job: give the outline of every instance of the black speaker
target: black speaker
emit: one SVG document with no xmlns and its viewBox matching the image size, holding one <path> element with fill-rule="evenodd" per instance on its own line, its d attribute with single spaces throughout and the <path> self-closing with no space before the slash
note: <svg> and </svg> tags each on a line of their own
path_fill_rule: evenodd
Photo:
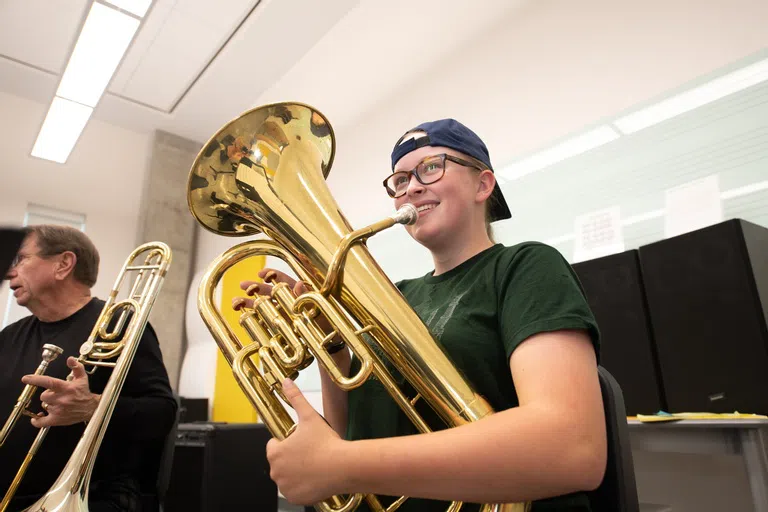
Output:
<svg viewBox="0 0 768 512">
<path fill-rule="evenodd" d="M 768 413 L 768 331 L 766 327 L 768 312 L 768 229 L 739 219 L 734 219 L 645 246 L 638 250 L 669 411 L 674 412 L 721 412 Z"/>
<path fill-rule="evenodd" d="M 179 423 L 206 422 L 209 420 L 209 404 L 207 398 L 192 398 L 180 397 L 180 414 Z"/>
<path fill-rule="evenodd" d="M 173 466 L 168 490 L 164 506 L 164 512 L 209 512 L 239 510 L 277 511 L 278 497 L 276 484 L 269 478 L 269 468 L 265 452 L 266 443 L 272 436 L 263 424 L 191 423 L 179 424 L 174 454 Z"/>
<path fill-rule="evenodd" d="M 637 251 L 631 250 L 620 253 L 573 264 L 574 269 L 579 277 L 601 333 L 601 344 L 600 355 L 601 363 L 615 378 L 622 388 L 627 415 L 653 414 L 660 410 L 667 410 L 652 333 Z"/>
</svg>

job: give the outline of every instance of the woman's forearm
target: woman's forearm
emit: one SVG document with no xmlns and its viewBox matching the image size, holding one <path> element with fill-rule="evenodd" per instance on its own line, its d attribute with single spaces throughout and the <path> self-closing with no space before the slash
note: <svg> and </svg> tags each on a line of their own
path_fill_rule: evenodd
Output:
<svg viewBox="0 0 768 512">
<path fill-rule="evenodd" d="M 593 488 L 599 484 L 605 464 L 604 444 L 597 432 L 592 436 L 579 420 L 561 412 L 548 412 L 531 408 L 519 407 L 501 412 L 472 424 L 428 434 L 350 442 L 341 457 L 348 473 L 349 488 L 344 492 L 364 492 L 387 495 L 402 495 L 442 500 L 489 503 L 504 503 L 526 501 Z"/>
<path fill-rule="evenodd" d="M 322 366 L 320 366 L 321 388 L 322 393 L 323 415 L 332 428 L 343 438 L 345 436 L 347 425 L 348 405 L 347 392 L 337 386 Z M 348 375 L 351 363 L 351 356 L 349 351 L 345 348 L 332 355 L 333 358 L 343 375 Z"/>
</svg>

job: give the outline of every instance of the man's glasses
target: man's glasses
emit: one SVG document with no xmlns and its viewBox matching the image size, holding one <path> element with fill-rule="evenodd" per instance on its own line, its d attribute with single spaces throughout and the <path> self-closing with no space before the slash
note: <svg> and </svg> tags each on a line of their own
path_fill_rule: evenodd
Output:
<svg viewBox="0 0 768 512">
<path fill-rule="evenodd" d="M 34 256 L 38 256 L 43 257 L 40 253 L 35 253 L 33 254 L 17 254 L 12 261 L 10 267 L 11 269 L 16 267 L 28 259 Z"/>
<path fill-rule="evenodd" d="M 446 154 L 441 154 L 428 157 L 422 160 L 414 169 L 407 171 L 399 171 L 392 174 L 386 178 L 383 182 L 385 188 L 390 197 L 395 198 L 400 197 L 406 193 L 410 180 L 411 175 L 414 175 L 419 183 L 426 185 L 434 183 L 441 179 L 445 172 L 446 161 L 451 161 L 461 165 L 478 169 L 483 171 L 483 168 L 476 164 L 466 160 Z"/>
</svg>

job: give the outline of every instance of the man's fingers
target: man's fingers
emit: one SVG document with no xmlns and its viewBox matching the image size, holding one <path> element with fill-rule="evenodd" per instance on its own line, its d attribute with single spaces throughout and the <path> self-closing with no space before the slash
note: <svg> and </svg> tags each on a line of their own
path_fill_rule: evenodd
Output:
<svg viewBox="0 0 768 512">
<path fill-rule="evenodd" d="M 73 357 L 71 355 L 67 360 L 67 366 L 71 369 L 74 379 L 80 379 L 87 378 L 87 374 L 83 364 Z"/>
<path fill-rule="evenodd" d="M 52 377 L 43 375 L 35 375 L 32 374 L 22 377 L 22 383 L 48 389 L 54 391 L 61 391 L 67 383 L 60 379 L 56 379 Z"/>
<path fill-rule="evenodd" d="M 42 415 L 34 418 L 31 418 L 31 422 L 34 427 L 38 428 L 49 427 L 54 425 L 54 419 L 49 415 Z"/>
<path fill-rule="evenodd" d="M 55 403 L 56 401 L 56 394 L 54 391 L 50 390 L 46 390 L 41 393 L 40 398 L 41 402 L 49 403 Z"/>
</svg>

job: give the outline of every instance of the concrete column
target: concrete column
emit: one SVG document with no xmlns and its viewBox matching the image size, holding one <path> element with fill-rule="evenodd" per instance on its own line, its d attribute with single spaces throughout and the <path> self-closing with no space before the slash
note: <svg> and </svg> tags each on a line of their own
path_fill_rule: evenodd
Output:
<svg viewBox="0 0 768 512">
<path fill-rule="evenodd" d="M 185 308 L 188 289 L 194 265 L 196 222 L 188 210 L 186 196 L 187 179 L 192 164 L 202 144 L 162 131 L 156 131 L 153 141 L 143 193 L 137 237 L 137 244 L 153 241 L 162 241 L 169 245 L 173 253 L 173 263 L 150 315 L 150 321 L 158 336 L 164 360 L 173 389 L 177 391 L 180 368 L 186 347 L 185 322 Z"/>
</svg>

